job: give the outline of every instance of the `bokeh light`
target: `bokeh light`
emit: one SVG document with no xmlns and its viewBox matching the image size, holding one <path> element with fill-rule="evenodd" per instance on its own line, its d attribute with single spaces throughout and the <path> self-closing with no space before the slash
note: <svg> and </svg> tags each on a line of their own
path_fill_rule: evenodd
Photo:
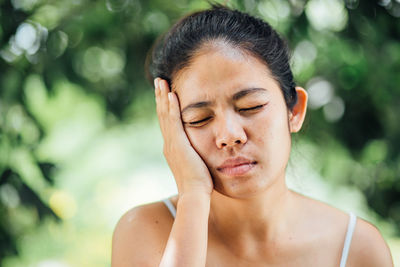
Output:
<svg viewBox="0 0 400 267">
<path fill-rule="evenodd" d="M 342 0 L 311 0 L 307 2 L 306 10 L 306 14 L 311 24 L 315 29 L 320 31 L 323 30 L 340 31 L 344 29 L 347 23 L 348 19 L 348 14 L 345 8 Z"/>
<path fill-rule="evenodd" d="M 116 223 L 125 212 L 135 206 L 160 200 L 177 193 L 175 182 L 162 153 L 163 141 L 156 116 L 153 88 L 145 79 L 146 54 L 156 39 L 185 13 L 209 7 L 204 0 L 155 1 L 121 0 L 90 1 L 84 0 L 60 1 L 12 0 L 0 2 L 0 147 L 0 267 L 28 266 L 41 267 L 110 266 L 111 239 Z M 362 1 L 355 0 L 217 0 L 262 18 L 275 27 L 291 49 L 291 64 L 296 84 L 305 88 L 309 96 L 309 106 L 304 127 L 299 134 L 293 134 L 293 146 L 287 179 L 290 188 L 344 210 L 353 212 L 376 225 L 389 245 L 396 265 L 400 265 L 400 127 L 398 116 L 400 112 L 400 27 L 400 2 L 396 0 Z"/>
</svg>

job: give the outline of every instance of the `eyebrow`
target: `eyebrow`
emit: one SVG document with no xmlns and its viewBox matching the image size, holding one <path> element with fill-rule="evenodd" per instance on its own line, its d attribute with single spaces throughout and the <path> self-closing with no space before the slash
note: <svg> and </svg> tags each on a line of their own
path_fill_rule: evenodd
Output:
<svg viewBox="0 0 400 267">
<path fill-rule="evenodd" d="M 262 91 L 267 92 L 267 90 L 263 88 L 248 88 L 243 90 L 242 90 L 234 94 L 232 98 L 235 101 L 240 100 L 238 99 L 242 98 L 247 95 L 253 93 L 260 92 Z"/>
<path fill-rule="evenodd" d="M 200 101 L 202 102 L 198 102 L 190 104 L 184 108 L 183 108 L 181 112 L 182 114 L 186 111 L 190 109 L 197 108 L 199 108 L 208 107 L 212 105 L 212 102 L 208 101 Z"/>
<path fill-rule="evenodd" d="M 250 94 L 260 92 L 267 92 L 267 90 L 263 88 L 246 88 L 248 89 L 244 89 L 234 94 L 232 97 L 233 100 L 236 101 Z M 188 110 L 190 109 L 197 108 L 202 108 L 211 106 L 213 103 L 210 101 L 199 101 L 201 102 L 196 102 L 188 105 L 184 108 L 183 108 L 181 112 L 182 114 Z"/>
</svg>

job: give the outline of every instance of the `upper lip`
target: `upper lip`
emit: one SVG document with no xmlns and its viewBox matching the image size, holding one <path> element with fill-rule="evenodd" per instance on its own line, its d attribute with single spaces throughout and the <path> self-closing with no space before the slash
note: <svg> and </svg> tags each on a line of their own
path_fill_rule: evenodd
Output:
<svg viewBox="0 0 400 267">
<path fill-rule="evenodd" d="M 253 164 L 257 162 L 253 160 L 252 160 L 242 157 L 235 157 L 237 158 L 233 158 L 225 160 L 222 165 L 221 165 L 216 168 L 219 170 L 225 168 L 230 168 L 235 167 L 239 165 L 246 164 Z"/>
</svg>

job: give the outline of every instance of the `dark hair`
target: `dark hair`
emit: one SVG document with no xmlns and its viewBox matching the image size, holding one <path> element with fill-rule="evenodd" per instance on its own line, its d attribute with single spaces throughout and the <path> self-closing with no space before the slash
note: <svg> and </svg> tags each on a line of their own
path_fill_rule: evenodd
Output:
<svg viewBox="0 0 400 267">
<path fill-rule="evenodd" d="M 151 81 L 157 77 L 164 79 L 171 85 L 174 75 L 184 68 L 189 66 L 196 53 L 204 46 L 214 41 L 220 41 L 249 53 L 264 62 L 270 71 L 273 77 L 279 84 L 283 94 L 287 107 L 291 110 L 296 103 L 297 97 L 292 71 L 290 70 L 288 47 L 278 34 L 269 24 L 258 18 L 253 17 L 248 14 L 213 3 L 211 8 L 206 10 L 196 12 L 188 15 L 179 20 L 167 33 L 158 40 L 149 54 L 146 61 L 148 72 L 148 77 Z"/>
</svg>

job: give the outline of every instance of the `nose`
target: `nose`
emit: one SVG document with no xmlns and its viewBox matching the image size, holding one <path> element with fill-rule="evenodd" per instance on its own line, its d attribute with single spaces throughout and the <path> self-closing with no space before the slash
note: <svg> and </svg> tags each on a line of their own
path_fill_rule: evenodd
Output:
<svg viewBox="0 0 400 267">
<path fill-rule="evenodd" d="M 238 118 L 234 115 L 229 115 L 231 116 L 226 116 L 220 120 L 216 124 L 216 144 L 219 149 L 226 147 L 238 146 L 247 142 L 247 136 L 242 124 L 240 118 Z"/>
</svg>

